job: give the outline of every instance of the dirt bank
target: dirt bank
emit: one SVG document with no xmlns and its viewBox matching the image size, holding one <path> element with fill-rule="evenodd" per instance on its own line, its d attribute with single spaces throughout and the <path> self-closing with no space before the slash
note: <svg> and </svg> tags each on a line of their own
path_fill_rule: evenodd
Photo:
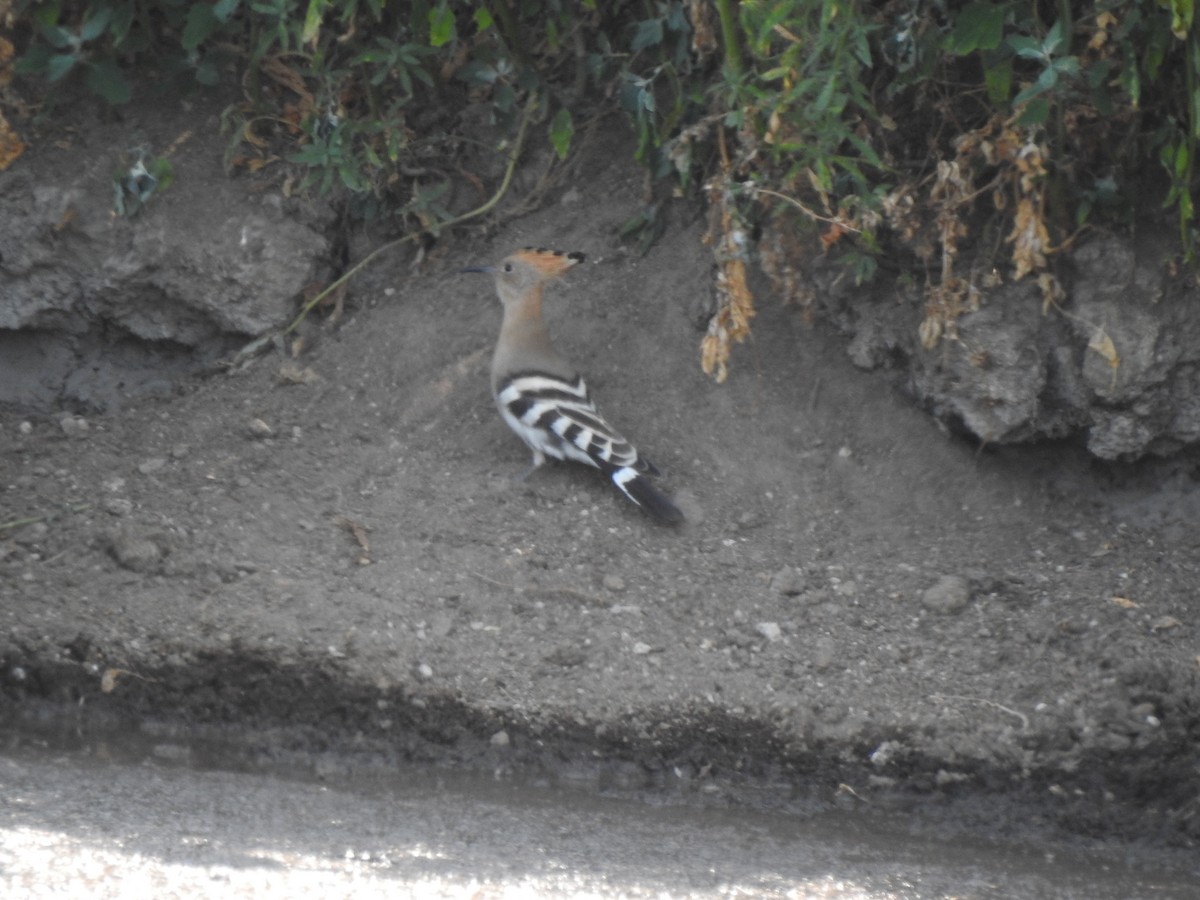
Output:
<svg viewBox="0 0 1200 900">
<path fill-rule="evenodd" d="M 491 234 L 455 234 L 420 268 L 398 254 L 358 279 L 338 326 L 313 330 L 298 362 L 268 355 L 240 373 L 183 380 L 164 397 L 131 400 L 109 416 L 0 410 L 0 521 L 45 517 L 0 531 L 0 657 L 5 718 L 45 709 L 44 700 L 96 714 L 240 729 L 266 753 L 351 746 L 377 755 L 549 770 L 685 792 L 746 790 L 775 805 L 854 803 L 953 809 L 960 822 L 1015 832 L 1046 825 L 1083 835 L 1192 845 L 1200 835 L 1200 702 L 1195 590 L 1200 581 L 1195 458 L 1104 469 L 1076 448 L 1058 445 L 995 451 L 963 443 L 847 359 L 841 340 L 763 295 L 753 341 L 738 353 L 729 383 L 717 387 L 697 370 L 698 319 L 711 293 L 711 260 L 695 210 L 676 206 L 665 235 L 643 259 L 621 246 L 615 231 L 637 208 L 643 179 L 614 135 L 587 149 L 586 178 L 564 187 L 548 206 Z M 603 409 L 658 465 L 689 521 L 681 530 L 656 528 L 591 472 L 558 466 L 513 485 L 528 456 L 492 409 L 485 367 L 500 315 L 489 284 L 455 270 L 533 243 L 589 254 L 547 301 L 553 333 L 586 373 Z M 159 229 L 172 206 L 150 204 L 132 227 Z"/>
</svg>

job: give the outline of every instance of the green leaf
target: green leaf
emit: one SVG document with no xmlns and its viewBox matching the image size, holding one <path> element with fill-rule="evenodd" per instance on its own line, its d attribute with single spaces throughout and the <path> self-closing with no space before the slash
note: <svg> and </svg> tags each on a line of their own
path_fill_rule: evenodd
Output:
<svg viewBox="0 0 1200 900">
<path fill-rule="evenodd" d="M 450 186 L 449 181 L 443 181 L 432 185 L 419 187 L 418 190 L 420 203 L 429 203 L 443 197 L 447 192 Z"/>
<path fill-rule="evenodd" d="M 1105 60 L 1098 60 L 1089 66 L 1086 72 L 1086 78 L 1088 87 L 1094 91 L 1099 91 L 1104 90 L 1112 75 L 1112 66 Z"/>
<path fill-rule="evenodd" d="M 52 55 L 46 64 L 46 77 L 52 83 L 60 80 L 68 74 L 74 66 L 78 59 L 76 55 L 72 53 L 66 53 Z"/>
<path fill-rule="evenodd" d="M 57 49 L 64 49 L 74 46 L 77 42 L 74 36 L 65 29 L 57 25 L 46 25 L 41 28 L 42 37 L 52 46 Z"/>
<path fill-rule="evenodd" d="M 181 38 L 181 45 L 185 50 L 190 51 L 194 50 L 210 36 L 219 24 L 213 12 L 213 7 L 204 3 L 190 5 L 186 21 Z"/>
<path fill-rule="evenodd" d="M 491 27 L 494 23 L 493 17 L 485 7 L 481 6 L 474 11 L 473 18 L 478 32 L 482 33 Z"/>
<path fill-rule="evenodd" d="M 836 80 L 830 77 L 825 83 L 817 97 L 813 105 L 813 109 L 819 112 L 824 112 L 829 108 L 833 98 L 836 87 Z"/>
<path fill-rule="evenodd" d="M 217 65 L 213 60 L 211 56 L 206 56 L 197 65 L 195 71 L 195 78 L 198 83 L 210 87 L 215 85 L 219 80 L 220 71 Z"/>
<path fill-rule="evenodd" d="M 215 17 L 219 22 L 224 23 L 228 21 L 236 11 L 241 0 L 217 0 L 213 7 L 213 13 Z"/>
<path fill-rule="evenodd" d="M 60 18 L 62 11 L 59 3 L 41 3 L 32 5 L 32 10 L 27 3 L 22 10 L 28 10 L 31 17 L 43 30 L 56 25 Z"/>
<path fill-rule="evenodd" d="M 128 102 L 131 97 L 131 88 L 113 59 L 100 59 L 91 61 L 86 64 L 85 83 L 89 90 L 98 95 L 112 105 L 120 105 Z"/>
<path fill-rule="evenodd" d="M 1042 54 L 1047 57 L 1052 56 L 1063 42 L 1063 25 L 1060 19 L 1050 29 L 1042 43 Z"/>
<path fill-rule="evenodd" d="M 432 75 L 425 69 L 419 66 L 413 66 L 409 71 L 421 81 L 431 88 L 434 84 L 434 80 Z"/>
<path fill-rule="evenodd" d="M 363 149 L 368 163 L 373 169 L 380 170 L 384 168 L 384 164 L 373 147 L 369 144 L 364 144 Z"/>
<path fill-rule="evenodd" d="M 351 162 L 345 162 L 338 166 L 338 175 L 342 183 L 346 188 L 355 193 L 362 193 L 369 189 L 369 185 Z"/>
<path fill-rule="evenodd" d="M 831 191 L 833 184 L 833 176 L 824 158 L 816 158 L 814 162 L 813 166 L 817 181 L 823 191 Z"/>
<path fill-rule="evenodd" d="M 555 115 L 550 125 L 549 136 L 556 153 L 560 160 L 565 160 L 568 156 L 573 136 L 575 132 L 573 121 L 570 111 L 565 107 L 561 107 Z"/>
<path fill-rule="evenodd" d="M 1018 107 L 1027 102 L 1042 94 L 1044 89 L 1036 82 L 1021 90 L 1013 99 L 1013 106 Z"/>
<path fill-rule="evenodd" d="M 690 27 L 689 21 L 684 9 L 684 3 L 670 3 L 665 5 L 665 13 L 666 11 L 665 23 L 667 28 L 672 31 L 682 33 L 689 31 Z"/>
<path fill-rule="evenodd" d="M 291 154 L 288 158 L 290 162 L 311 166 L 320 166 L 325 164 L 329 158 L 328 148 L 324 143 L 315 142 L 301 148 L 298 152 Z"/>
<path fill-rule="evenodd" d="M 846 136 L 848 140 L 858 151 L 861 158 L 870 165 L 876 168 L 884 168 L 883 163 L 874 149 L 857 135 L 852 132 L 848 132 Z"/>
<path fill-rule="evenodd" d="M 13 70 L 17 75 L 40 75 L 46 73 L 52 53 L 45 45 L 36 44 L 14 63 Z"/>
<path fill-rule="evenodd" d="M 128 35 L 136 14 L 138 10 L 133 2 L 123 5 L 116 9 L 109 27 L 109 33 L 114 49 L 119 50 L 124 49 L 123 45 Z"/>
<path fill-rule="evenodd" d="M 93 41 L 103 33 L 111 18 L 111 10 L 103 7 L 96 15 L 91 17 L 84 22 L 80 29 L 79 38 L 81 42 Z"/>
<path fill-rule="evenodd" d="M 516 102 L 516 94 L 511 85 L 505 84 L 501 84 L 495 91 L 493 98 L 493 102 L 496 108 L 502 112 L 508 112 L 515 108 Z"/>
<path fill-rule="evenodd" d="M 1058 71 L 1051 66 L 1042 71 L 1036 81 L 1021 91 L 1013 100 L 1014 106 L 1018 106 L 1034 98 L 1051 90 L 1056 86 L 1058 79 Z"/>
<path fill-rule="evenodd" d="M 631 52 L 635 53 L 647 47 L 660 45 L 663 40 L 663 20 L 658 18 L 638 22 L 631 44 Z"/>
<path fill-rule="evenodd" d="M 868 35 L 864 29 L 857 33 L 854 48 L 854 54 L 863 67 L 870 69 L 873 64 Z"/>
<path fill-rule="evenodd" d="M 152 160 L 147 168 L 150 175 L 157 180 L 157 192 L 160 193 L 166 190 L 173 183 L 174 177 L 174 168 L 169 160 L 161 158 L 156 158 Z"/>
<path fill-rule="evenodd" d="M 428 17 L 430 28 L 430 47 L 442 47 L 453 39 L 455 31 L 454 13 L 450 10 L 447 0 L 443 0 L 439 4 L 429 10 Z"/>
<path fill-rule="evenodd" d="M 1050 105 L 1048 99 L 1044 97 L 1037 97 L 1027 102 L 1016 122 L 1022 126 L 1037 126 L 1045 123 L 1049 117 Z"/>
<path fill-rule="evenodd" d="M 1012 88 L 1013 73 L 1011 57 L 999 60 L 996 64 L 986 67 L 984 71 L 985 84 L 989 101 L 998 106 L 1007 104 Z"/>
<path fill-rule="evenodd" d="M 313 42 L 319 34 L 326 9 L 330 4 L 330 0 L 309 0 L 300 39 L 301 44 L 308 44 Z"/>
<path fill-rule="evenodd" d="M 1072 56 L 1068 56 L 1055 60 L 1052 65 L 1053 69 L 1060 74 L 1064 75 L 1073 76 L 1079 74 L 1080 70 L 1080 64 L 1078 58 Z"/>
<path fill-rule="evenodd" d="M 946 49 L 955 55 L 964 56 L 980 49 L 994 49 L 999 46 L 1003 37 L 1004 22 L 1008 11 L 1008 5 L 989 2 L 974 2 L 965 7 L 957 16 L 954 29 L 947 39 Z"/>
<path fill-rule="evenodd" d="M 1042 46 L 1037 40 L 1031 37 L 1023 35 L 1011 35 L 1007 38 L 1007 42 L 1016 54 L 1024 58 L 1040 59 L 1043 58 Z"/>
<path fill-rule="evenodd" d="M 1175 37 L 1181 40 L 1185 39 L 1192 26 L 1194 15 L 1194 0 L 1159 0 L 1159 5 L 1168 7 L 1172 15 L 1171 30 Z"/>
</svg>

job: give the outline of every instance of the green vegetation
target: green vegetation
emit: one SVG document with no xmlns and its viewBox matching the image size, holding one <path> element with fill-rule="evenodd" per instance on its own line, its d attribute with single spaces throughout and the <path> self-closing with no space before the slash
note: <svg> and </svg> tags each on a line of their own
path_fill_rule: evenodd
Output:
<svg viewBox="0 0 1200 900">
<path fill-rule="evenodd" d="M 494 0 L 246 0 L 0 0 L 0 20 L 19 53 L 13 69 L 52 102 L 62 86 L 73 81 L 115 105 L 151 89 L 174 91 L 236 80 L 245 95 L 225 112 L 231 170 L 278 171 L 281 185 L 341 197 L 352 213 L 434 233 L 452 217 L 444 201 L 459 173 L 430 159 L 459 160 L 474 140 L 457 125 L 463 108 L 483 105 L 494 122 L 511 133 L 531 97 L 543 139 L 562 161 L 612 97 L 636 130 L 635 155 L 654 177 L 689 191 L 704 183 L 713 213 L 713 243 L 727 283 L 725 317 L 710 330 L 708 360 L 716 370 L 753 314 L 739 278 L 753 233 L 761 233 L 763 262 L 782 288 L 802 296 L 802 260 L 816 250 L 836 254 L 858 281 L 872 278 L 885 255 L 926 272 L 927 320 L 921 335 L 928 345 L 947 335 L 979 286 L 958 273 L 962 251 L 1008 256 L 1007 277 L 1038 276 L 1049 303 L 1055 295 L 1052 256 L 1088 227 L 1129 227 L 1139 215 L 1167 208 L 1179 226 L 1179 255 L 1191 263 L 1196 253 L 1197 148 L 1200 144 L 1200 48 L 1192 0 L 1019 0 L 947 4 L 924 0 Z M 653 203 L 629 228 L 652 241 L 656 225 Z"/>
</svg>

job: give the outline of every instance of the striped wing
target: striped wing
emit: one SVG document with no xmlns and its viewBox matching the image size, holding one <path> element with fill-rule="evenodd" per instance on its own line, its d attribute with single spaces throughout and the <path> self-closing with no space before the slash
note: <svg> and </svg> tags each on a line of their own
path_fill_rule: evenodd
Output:
<svg viewBox="0 0 1200 900">
<path fill-rule="evenodd" d="M 497 406 L 506 422 L 534 451 L 557 459 L 578 461 L 607 471 L 628 468 L 640 473 L 657 474 L 655 467 L 647 460 L 639 456 L 635 448 L 598 413 L 582 376 L 577 376 L 571 381 L 545 372 L 523 371 L 514 374 L 501 383 L 496 397 Z"/>
</svg>

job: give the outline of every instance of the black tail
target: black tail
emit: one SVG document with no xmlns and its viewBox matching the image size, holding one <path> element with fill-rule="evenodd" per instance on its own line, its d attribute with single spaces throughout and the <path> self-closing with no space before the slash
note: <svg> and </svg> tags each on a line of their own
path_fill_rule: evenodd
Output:
<svg viewBox="0 0 1200 900">
<path fill-rule="evenodd" d="M 627 466 L 612 470 L 609 474 L 613 484 L 635 503 L 661 524 L 670 525 L 678 525 L 685 519 L 682 511 L 644 475 Z"/>
</svg>

